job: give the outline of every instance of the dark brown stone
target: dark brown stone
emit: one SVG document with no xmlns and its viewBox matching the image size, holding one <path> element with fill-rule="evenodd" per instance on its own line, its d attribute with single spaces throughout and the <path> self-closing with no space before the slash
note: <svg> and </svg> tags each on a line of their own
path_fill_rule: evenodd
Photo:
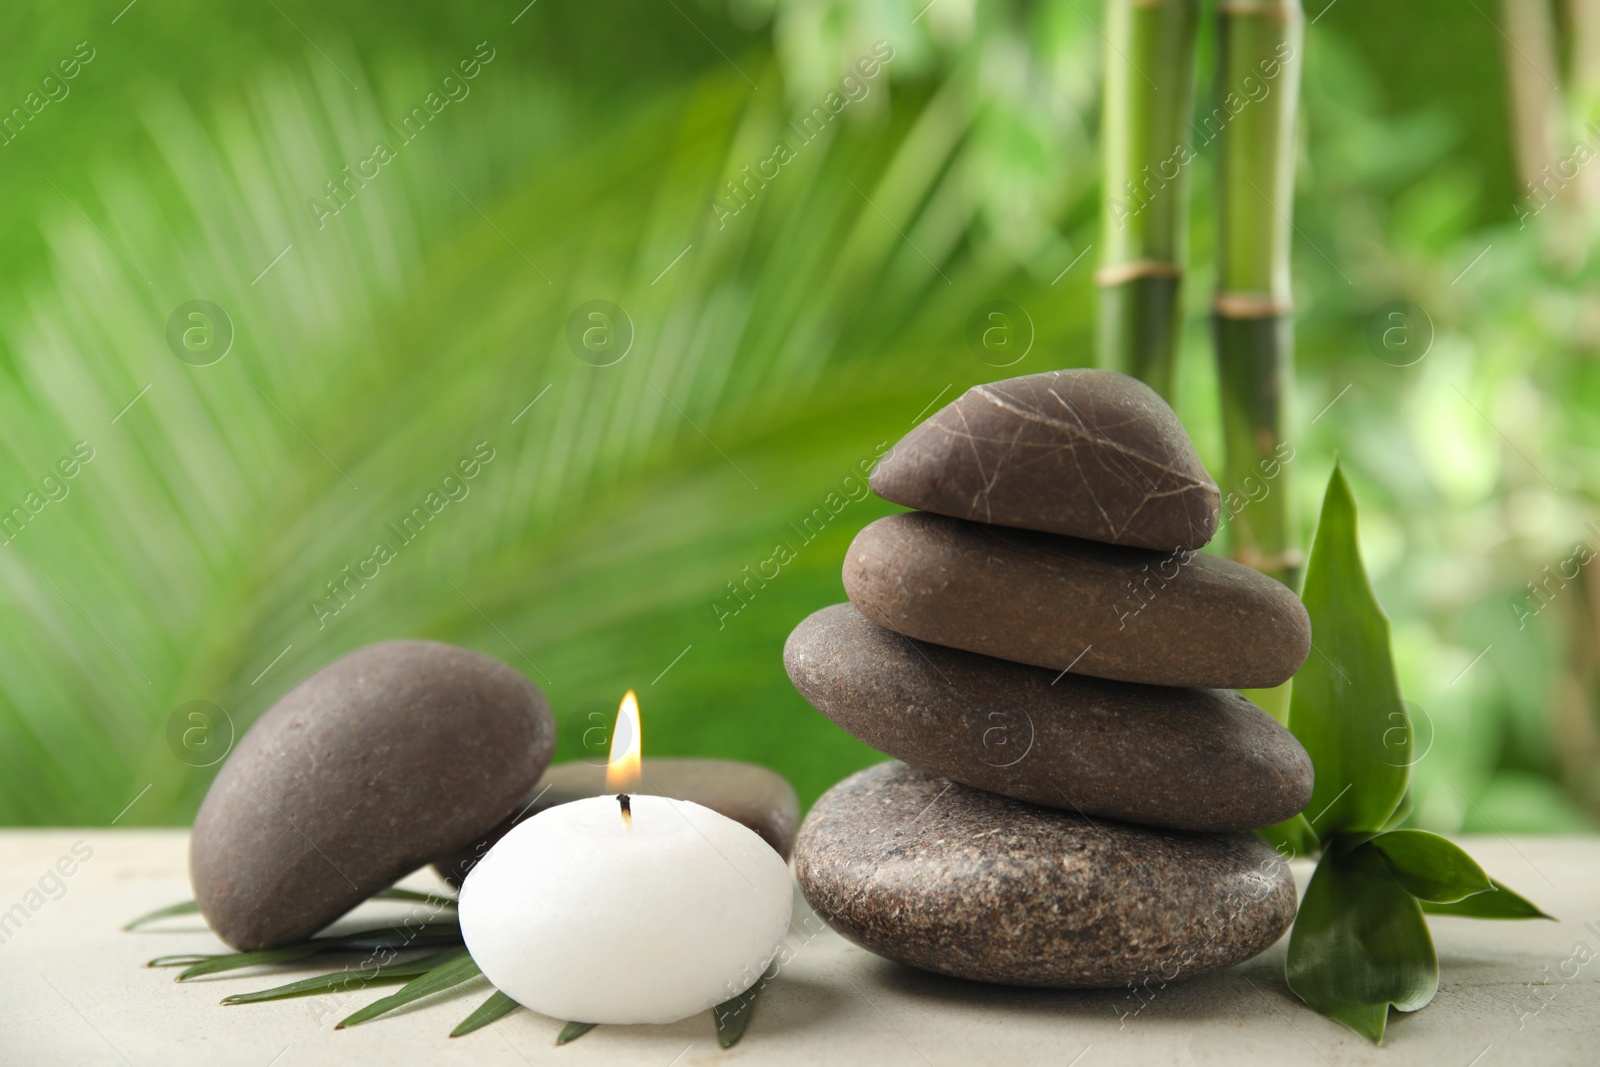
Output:
<svg viewBox="0 0 1600 1067">
<path fill-rule="evenodd" d="M 1288 730 L 1238 693 L 1220 690 L 1139 685 L 1055 672 L 917 641 L 871 623 L 850 605 L 835 605 L 811 615 L 790 635 L 784 661 L 795 687 L 824 715 L 866 743 L 917 768 L 1016 799 L 1131 822 L 1197 831 L 1239 830 L 1273 825 L 1298 813 L 1310 798 L 1314 775 L 1307 753 Z"/>
<path fill-rule="evenodd" d="M 1111 371 L 1082 369 L 1047 372 L 976 386 L 907 434 L 877 465 L 869 481 L 877 495 L 909 507 L 965 519 L 1151 549 L 1199 548 L 1214 536 L 1219 522 L 1219 492 L 1174 413 L 1154 391 L 1136 379 Z"/>
<path fill-rule="evenodd" d="M 547 765 L 554 745 L 555 724 L 544 696 L 532 682 L 508 665 L 478 652 L 427 641 L 391 641 L 360 649 L 319 670 L 280 699 L 244 736 L 213 783 L 196 818 L 190 848 L 191 880 L 203 915 L 219 937 L 242 951 L 301 941 L 432 858 L 475 842 L 523 798 Z"/>
<path fill-rule="evenodd" d="M 1271 946 L 1293 922 L 1296 892 L 1287 864 L 1253 833 L 1192 834 L 1100 821 L 1012 801 L 889 762 L 858 772 L 822 796 L 800 830 L 794 865 L 801 890 L 817 914 L 842 935 L 874 953 L 926 970 L 985 982 L 1059 988 L 1141 985 L 1151 994 L 1168 982 L 1195 977 L 1244 961 Z"/>
<path fill-rule="evenodd" d="M 642 761 L 641 782 L 634 792 L 696 802 L 752 829 L 786 860 L 790 856 L 799 819 L 799 805 L 796 793 L 787 780 L 767 768 L 740 761 L 694 758 L 647 758 Z M 540 812 L 565 803 L 607 794 L 605 766 L 574 762 L 551 766 L 512 816 L 504 820 L 478 843 L 435 861 L 436 871 L 458 888 L 473 865 L 512 827 Z"/>
<path fill-rule="evenodd" d="M 844 586 L 853 604 L 869 619 L 910 637 L 1042 667 L 1119 680 L 1173 686 L 1268 688 L 1288 680 L 1301 665 L 1310 649 L 1310 619 L 1298 598 L 1284 585 L 1245 565 L 1192 549 L 1160 553 L 959 520 L 926 513 L 891 515 L 864 528 L 851 546 L 844 565 Z"/>
</svg>

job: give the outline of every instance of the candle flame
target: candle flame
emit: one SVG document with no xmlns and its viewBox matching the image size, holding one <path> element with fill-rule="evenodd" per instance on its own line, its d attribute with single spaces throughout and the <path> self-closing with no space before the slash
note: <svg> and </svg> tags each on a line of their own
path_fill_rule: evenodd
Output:
<svg viewBox="0 0 1600 1067">
<path fill-rule="evenodd" d="M 627 793 L 637 788 L 642 773 L 642 751 L 639 707 L 635 693 L 630 689 L 623 698 L 617 715 L 606 773 L 606 790 L 610 793 Z"/>
</svg>

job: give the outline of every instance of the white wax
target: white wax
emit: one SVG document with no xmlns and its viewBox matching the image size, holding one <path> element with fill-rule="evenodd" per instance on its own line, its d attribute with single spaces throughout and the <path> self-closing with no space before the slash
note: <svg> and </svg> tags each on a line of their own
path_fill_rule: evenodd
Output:
<svg viewBox="0 0 1600 1067">
<path fill-rule="evenodd" d="M 631 796 L 632 828 L 624 824 L 617 799 L 608 795 L 555 806 L 516 826 L 471 870 L 459 894 L 459 918 L 468 950 L 495 987 L 528 1008 L 555 1019 L 591 1023 L 668 1023 L 701 1012 L 748 989 L 768 966 L 790 923 L 793 897 L 788 866 L 754 831 L 702 805 L 654 796 Z"/>
</svg>

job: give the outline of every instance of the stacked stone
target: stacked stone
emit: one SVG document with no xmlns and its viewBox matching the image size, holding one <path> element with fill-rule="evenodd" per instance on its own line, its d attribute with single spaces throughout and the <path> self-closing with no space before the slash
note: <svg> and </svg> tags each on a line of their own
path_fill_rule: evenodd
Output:
<svg viewBox="0 0 1600 1067">
<path fill-rule="evenodd" d="M 1293 919 L 1296 895 L 1286 864 L 1252 830 L 1291 818 L 1310 798 L 1313 772 L 1306 752 L 1282 725 L 1233 689 L 1271 687 L 1291 677 L 1310 650 L 1310 619 L 1291 590 L 1245 566 L 1197 551 L 1217 532 L 1220 494 L 1175 415 L 1156 393 L 1132 378 L 1106 371 L 1074 370 L 1032 375 L 974 388 L 911 431 L 877 466 L 870 483 L 878 495 L 918 510 L 873 522 L 856 537 L 843 568 L 848 603 L 825 608 L 802 622 L 786 643 L 785 662 L 796 689 L 837 725 L 897 760 L 857 773 L 821 798 L 802 826 L 796 849 L 796 874 L 809 903 L 840 933 L 873 952 L 925 969 L 977 980 L 1049 987 L 1095 987 L 1189 978 L 1250 958 L 1275 942 Z"/>
</svg>

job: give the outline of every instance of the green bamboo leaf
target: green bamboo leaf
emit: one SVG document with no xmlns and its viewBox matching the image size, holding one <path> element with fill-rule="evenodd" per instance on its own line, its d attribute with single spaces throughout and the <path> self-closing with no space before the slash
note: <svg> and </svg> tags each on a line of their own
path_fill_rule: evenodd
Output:
<svg viewBox="0 0 1600 1067">
<path fill-rule="evenodd" d="M 346 992 L 372 985 L 388 984 L 409 981 L 416 972 L 406 969 L 373 971 L 367 972 L 347 968 L 328 974 L 314 976 L 256 992 L 232 995 L 222 999 L 219 1003 L 225 1006 L 264 1002 L 301 996 L 333 992 Z"/>
<path fill-rule="evenodd" d="M 186 954 L 167 955 L 155 958 L 147 962 L 146 967 L 161 967 L 186 966 L 211 959 L 221 958 L 221 954 L 205 954 L 190 953 Z"/>
<path fill-rule="evenodd" d="M 1419 900 L 1440 903 L 1454 903 L 1476 894 L 1494 890 L 1493 884 L 1480 865 L 1456 845 L 1435 834 L 1420 830 L 1397 830 L 1378 835 L 1360 847 L 1374 849 L 1382 858 L 1398 883 Z"/>
<path fill-rule="evenodd" d="M 178 975 L 175 981 L 181 982 L 197 977 L 254 966 L 290 962 L 318 954 L 326 950 L 322 947 L 311 943 L 301 943 L 273 949 L 216 956 L 188 967 Z"/>
<path fill-rule="evenodd" d="M 742 1037 L 748 1025 L 755 1001 L 764 983 L 760 980 L 754 986 L 735 997 L 716 1006 L 712 1011 L 717 1029 L 717 1040 L 722 1049 L 732 1048 Z"/>
<path fill-rule="evenodd" d="M 518 1003 L 497 990 L 450 1032 L 452 1038 L 464 1035 L 491 1023 L 509 1014 L 519 1007 Z"/>
<path fill-rule="evenodd" d="M 1315 857 L 1321 848 L 1317 835 L 1303 815 L 1298 814 L 1287 820 L 1256 832 L 1274 847 L 1285 860 Z"/>
<path fill-rule="evenodd" d="M 1476 894 L 1456 902 L 1446 903 L 1423 901 L 1421 906 L 1424 912 L 1431 914 L 1502 920 L 1541 919 L 1557 920 L 1523 897 L 1502 884 L 1491 879 L 1492 890 Z"/>
<path fill-rule="evenodd" d="M 567 1022 L 556 1039 L 556 1045 L 563 1045 L 579 1038 L 593 1029 L 599 1024 L 578 1022 Z"/>
<path fill-rule="evenodd" d="M 390 924 L 334 937 L 313 939 L 336 947 L 364 948 L 369 947 L 391 947 L 395 948 L 416 947 L 438 943 L 462 943 L 460 923 L 454 919 L 423 923 L 413 926 L 403 924 Z"/>
<path fill-rule="evenodd" d="M 1324 841 L 1337 831 L 1375 832 L 1382 828 L 1401 802 L 1407 788 L 1412 737 L 1409 715 L 1401 697 L 1390 648 L 1388 620 L 1373 593 L 1360 556 L 1355 503 L 1337 462 L 1330 478 L 1307 566 L 1302 598 L 1312 621 L 1313 650 L 1293 681 L 1288 726 L 1310 754 L 1316 773 L 1312 797 L 1306 809 L 1311 826 Z"/>
<path fill-rule="evenodd" d="M 423 924 L 405 930 L 392 925 L 372 928 L 334 937 L 325 937 L 266 950 L 209 956 L 190 966 L 177 977 L 177 981 L 259 965 L 289 962 L 328 952 L 378 950 L 401 951 L 413 949 L 462 945 L 459 923 L 453 922 Z"/>
<path fill-rule="evenodd" d="M 1375 1043 L 1382 1043 L 1390 1005 L 1407 1012 L 1424 1008 L 1438 990 L 1438 959 L 1419 904 L 1395 879 L 1377 851 L 1360 846 L 1352 849 L 1331 848 L 1324 852 L 1304 896 L 1288 945 L 1286 975 L 1290 989 L 1314 1010 L 1341 1023 Z"/>
<path fill-rule="evenodd" d="M 167 918 L 183 915 L 197 914 L 199 910 L 198 901 L 190 900 L 165 907 L 145 914 L 127 923 L 122 929 L 126 931 L 131 931 L 143 925 Z"/>
<path fill-rule="evenodd" d="M 361 966 L 310 977 L 257 992 L 231 995 L 220 1001 L 224 1005 L 254 1003 L 325 992 L 361 988 L 368 985 L 404 981 L 426 973 L 444 961 L 447 951 L 404 963 L 392 963 L 370 968 Z"/>
<path fill-rule="evenodd" d="M 358 1010 L 336 1024 L 335 1029 L 345 1028 L 371 1020 L 427 996 L 456 986 L 481 974 L 481 970 L 464 947 L 439 954 L 436 965 L 408 983 L 399 990 Z"/>
</svg>

